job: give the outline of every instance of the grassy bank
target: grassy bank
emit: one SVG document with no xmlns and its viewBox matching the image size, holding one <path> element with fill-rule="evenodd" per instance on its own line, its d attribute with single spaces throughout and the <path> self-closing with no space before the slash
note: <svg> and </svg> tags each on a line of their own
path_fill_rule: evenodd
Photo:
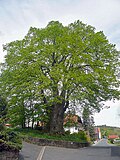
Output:
<svg viewBox="0 0 120 160">
<path fill-rule="evenodd" d="M 24 138 L 24 137 L 28 138 L 26 137 L 34 137 L 46 139 L 59 140 L 67 141 L 82 142 L 80 143 L 88 142 L 88 139 L 86 135 L 83 131 L 81 131 L 78 133 L 69 134 L 67 131 L 65 134 L 61 135 L 57 134 L 55 135 L 47 133 L 42 132 L 37 130 L 27 129 L 20 129 L 16 128 L 18 129 L 13 129 L 18 132 L 19 132 L 20 136 Z"/>
</svg>

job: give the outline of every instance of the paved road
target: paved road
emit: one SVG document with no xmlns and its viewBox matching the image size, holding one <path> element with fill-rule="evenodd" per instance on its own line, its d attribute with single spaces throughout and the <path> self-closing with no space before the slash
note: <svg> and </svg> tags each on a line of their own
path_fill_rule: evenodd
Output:
<svg viewBox="0 0 120 160">
<path fill-rule="evenodd" d="M 103 139 L 99 141 L 95 144 L 93 146 L 103 147 L 107 147 L 114 146 L 113 144 L 109 144 L 107 143 L 107 139 Z"/>
<path fill-rule="evenodd" d="M 39 146 L 32 144 L 24 142 L 23 143 L 23 149 L 21 150 L 19 160 L 37 160 L 37 158 L 42 148 L 42 146 Z"/>
<path fill-rule="evenodd" d="M 33 145 L 31 147 L 31 144 L 24 143 L 25 149 L 24 147 L 22 153 L 25 160 L 59 160 L 120 160 L 120 155 L 117 153 L 120 153 L 120 148 L 117 148 L 108 144 L 106 141 L 107 140 L 102 140 L 95 145 L 91 147 L 85 148 L 73 149 L 69 149 L 57 147 L 52 147 L 48 146 L 43 148 L 45 148 L 44 153 L 42 157 L 43 158 L 38 159 L 36 158 L 38 155 L 39 154 L 38 151 L 41 152 L 41 149 L 44 147 L 41 147 Z M 24 154 L 28 153 L 27 154 L 27 155 Z"/>
<path fill-rule="evenodd" d="M 116 156 L 115 154 L 111 154 L 112 152 L 111 153 L 111 148 L 93 147 L 78 149 L 69 149 L 59 148 L 51 147 L 47 147 L 43 156 L 42 160 L 120 160 L 120 157 Z"/>
</svg>

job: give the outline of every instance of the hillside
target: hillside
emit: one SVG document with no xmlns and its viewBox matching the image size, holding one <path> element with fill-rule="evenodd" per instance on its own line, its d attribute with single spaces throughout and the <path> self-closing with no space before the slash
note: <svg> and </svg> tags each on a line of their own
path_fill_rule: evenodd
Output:
<svg viewBox="0 0 120 160">
<path fill-rule="evenodd" d="M 101 126 L 96 126 L 99 127 L 101 130 L 102 136 L 107 136 L 112 134 L 119 135 L 120 137 L 120 128 L 119 127 L 115 127 L 103 125 Z"/>
</svg>

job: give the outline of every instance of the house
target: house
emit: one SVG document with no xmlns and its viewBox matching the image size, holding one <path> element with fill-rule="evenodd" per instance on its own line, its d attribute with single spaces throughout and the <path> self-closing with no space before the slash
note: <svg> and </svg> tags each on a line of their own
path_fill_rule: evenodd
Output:
<svg viewBox="0 0 120 160">
<path fill-rule="evenodd" d="M 9 127 L 13 125 L 6 123 L 5 126 Z"/>
<path fill-rule="evenodd" d="M 73 133 L 77 133 L 81 130 L 84 130 L 82 125 L 82 121 L 81 118 L 77 115 L 67 114 L 69 115 L 65 116 L 64 121 L 64 130 L 66 131 L 70 131 L 71 135 Z"/>
<path fill-rule="evenodd" d="M 108 139 L 119 139 L 119 136 L 117 135 L 110 135 L 109 134 Z"/>
<path fill-rule="evenodd" d="M 101 137 L 101 132 L 99 127 L 95 127 L 95 138 L 96 140 L 100 140 L 102 136 Z"/>
</svg>

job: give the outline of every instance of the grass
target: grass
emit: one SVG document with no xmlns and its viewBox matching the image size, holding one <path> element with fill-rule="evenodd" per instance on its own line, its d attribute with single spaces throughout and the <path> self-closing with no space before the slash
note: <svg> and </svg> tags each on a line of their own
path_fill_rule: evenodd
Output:
<svg viewBox="0 0 120 160">
<path fill-rule="evenodd" d="M 79 134 L 76 133 L 70 134 L 58 135 L 60 134 L 53 135 L 48 133 L 44 133 L 40 131 L 36 130 L 28 129 L 13 129 L 21 134 L 20 135 L 20 136 L 25 138 L 30 137 L 35 137 L 45 139 L 59 140 L 66 141 L 80 142 L 82 143 L 87 142 L 87 137 L 84 132 L 80 132 Z"/>
</svg>

